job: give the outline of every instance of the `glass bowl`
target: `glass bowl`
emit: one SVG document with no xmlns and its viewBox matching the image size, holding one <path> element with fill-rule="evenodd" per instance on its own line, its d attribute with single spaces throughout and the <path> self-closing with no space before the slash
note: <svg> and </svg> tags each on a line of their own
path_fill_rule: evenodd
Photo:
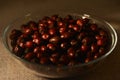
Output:
<svg viewBox="0 0 120 80">
<path fill-rule="evenodd" d="M 22 24 L 26 23 L 31 20 L 36 21 L 37 21 L 43 17 L 44 16 L 50 16 L 51 14 L 47 13 L 50 15 L 42 14 L 28 14 L 23 17 L 21 17 L 12 22 L 12 23 L 4 28 L 2 35 L 2 39 L 3 43 L 5 46 L 5 48 L 10 52 L 7 54 L 11 54 L 14 59 L 18 60 L 20 62 L 26 67 L 27 67 L 29 71 L 39 76 L 50 78 L 60 78 L 69 77 L 73 76 L 80 75 L 87 72 L 95 67 L 96 67 L 97 63 L 98 63 L 108 56 L 110 54 L 111 54 L 115 47 L 117 43 L 117 35 L 115 29 L 107 22 L 101 19 L 100 18 L 85 14 L 82 15 L 74 13 L 69 13 L 71 15 L 75 18 L 88 17 L 86 18 L 92 19 L 92 22 L 98 24 L 98 26 L 104 29 L 108 32 L 110 39 L 110 43 L 111 41 L 109 49 L 105 54 L 98 58 L 87 63 L 80 64 L 72 66 L 66 66 L 60 67 L 52 66 L 48 66 L 32 63 L 22 59 L 23 58 L 17 57 L 17 56 L 13 54 L 12 49 L 10 42 L 9 35 L 11 31 L 11 30 L 15 29 L 19 29 L 21 27 L 18 27 Z M 67 13 L 58 13 L 59 15 L 65 17 Z"/>
</svg>

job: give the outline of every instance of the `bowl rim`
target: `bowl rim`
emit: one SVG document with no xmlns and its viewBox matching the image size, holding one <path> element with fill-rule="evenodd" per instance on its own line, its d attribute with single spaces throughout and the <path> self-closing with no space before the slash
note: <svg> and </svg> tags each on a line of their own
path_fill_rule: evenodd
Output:
<svg viewBox="0 0 120 80">
<path fill-rule="evenodd" d="M 94 60 L 90 61 L 86 63 L 83 63 L 72 66 L 70 67 L 81 67 L 91 64 L 93 64 L 103 59 L 108 56 L 108 55 L 112 53 L 112 52 L 115 48 L 117 44 L 118 38 L 117 34 L 115 30 L 111 24 L 104 20 L 98 17 L 87 14 L 83 14 L 83 15 L 76 13 L 68 13 L 72 15 L 72 16 L 87 17 L 93 19 L 94 19 L 103 23 L 107 25 L 105 26 L 107 26 L 112 30 L 113 34 L 114 35 L 110 35 L 114 37 L 114 41 L 113 39 L 111 40 L 115 42 L 112 43 L 114 44 L 111 44 L 112 46 L 108 52 Z M 19 57 L 14 54 L 13 53 L 9 48 L 8 44 L 6 40 L 6 33 L 14 22 L 21 18 L 30 17 L 33 15 L 29 13 L 29 14 L 26 15 L 22 17 L 16 19 L 11 23 L 7 26 L 3 28 L 2 33 L 2 40 L 3 44 L 8 51 L 9 51 L 11 55 L 15 57 L 17 59 L 21 61 L 29 64 L 33 64 L 39 66 L 47 67 L 52 68 L 58 68 L 58 66 L 51 65 L 47 65 L 47 66 L 42 64 L 32 63 L 26 60 Z M 66 69 L 71 66 L 62 66 L 59 68 L 64 69 Z"/>
</svg>

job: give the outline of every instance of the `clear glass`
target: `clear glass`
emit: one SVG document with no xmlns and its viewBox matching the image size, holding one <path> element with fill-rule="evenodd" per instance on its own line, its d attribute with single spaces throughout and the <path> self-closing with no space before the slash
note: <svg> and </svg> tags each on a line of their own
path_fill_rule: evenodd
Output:
<svg viewBox="0 0 120 80">
<path fill-rule="evenodd" d="M 94 60 L 87 63 L 80 64 L 73 66 L 69 67 L 71 66 L 58 67 L 52 66 L 46 66 L 38 64 L 32 63 L 29 62 L 18 57 L 12 53 L 12 50 L 10 42 L 9 35 L 11 31 L 11 30 L 15 29 L 19 29 L 21 27 L 18 27 L 22 24 L 26 23 L 31 20 L 37 21 L 43 17 L 44 16 L 49 16 L 53 14 L 46 13 L 46 14 L 41 13 L 37 14 L 39 13 L 35 14 L 28 14 L 23 17 L 21 17 L 12 22 L 11 24 L 4 28 L 2 34 L 2 38 L 3 44 L 4 44 L 6 49 L 10 51 L 9 52 L 8 54 L 10 54 L 15 58 L 13 59 L 17 59 L 19 61 L 25 66 L 29 69 L 29 71 L 39 76 L 51 78 L 60 78 L 73 76 L 80 75 L 87 72 L 96 66 L 98 62 L 99 62 L 105 58 L 110 54 L 111 54 L 115 47 L 117 43 L 117 36 L 116 32 L 112 26 L 107 22 L 101 19 L 100 18 L 85 14 L 82 15 L 74 13 L 56 13 L 63 17 L 67 15 L 68 14 L 72 15 L 74 18 L 78 18 L 85 17 L 92 19 L 92 22 L 98 24 L 99 26 L 99 27 L 103 28 L 108 32 L 110 39 L 111 42 L 110 47 L 107 53 L 100 57 Z"/>
</svg>

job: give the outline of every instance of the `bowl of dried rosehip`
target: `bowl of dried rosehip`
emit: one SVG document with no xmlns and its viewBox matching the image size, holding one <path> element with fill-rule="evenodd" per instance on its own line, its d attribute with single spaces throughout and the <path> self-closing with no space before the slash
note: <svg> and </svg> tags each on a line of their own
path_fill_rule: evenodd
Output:
<svg viewBox="0 0 120 80">
<path fill-rule="evenodd" d="M 87 72 L 97 65 L 97 64 L 105 58 L 110 54 L 111 54 L 115 47 L 117 43 L 117 35 L 115 29 L 107 22 L 99 18 L 89 15 L 85 14 L 83 15 L 71 13 L 67 14 L 60 13 L 60 14 L 47 15 L 41 16 L 40 14 L 38 15 L 34 15 L 30 14 L 23 17 L 19 18 L 12 23 L 8 26 L 4 28 L 2 38 L 4 44 L 6 48 L 9 52 L 15 59 L 19 61 L 31 71 L 29 72 L 33 72 L 33 73 L 43 77 L 54 78 L 58 78 L 74 76 L 82 74 Z"/>
</svg>

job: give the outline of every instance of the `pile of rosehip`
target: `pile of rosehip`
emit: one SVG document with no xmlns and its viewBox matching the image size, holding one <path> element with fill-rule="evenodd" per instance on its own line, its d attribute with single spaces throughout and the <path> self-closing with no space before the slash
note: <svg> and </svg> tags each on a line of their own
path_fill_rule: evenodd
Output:
<svg viewBox="0 0 120 80">
<path fill-rule="evenodd" d="M 25 24 L 21 24 L 20 27 L 20 29 L 13 29 L 11 32 L 10 37 L 12 49 L 12 52 L 19 57 L 20 57 L 28 61 L 39 64 L 50 65 L 54 65 L 58 66 L 61 65 L 65 65 L 72 66 L 78 64 L 86 63 L 95 59 L 105 54 L 107 50 L 109 40 L 108 39 L 108 35 L 107 31 L 100 27 L 96 23 L 92 23 L 92 20 L 88 18 L 74 18 L 70 15 L 66 15 L 65 17 L 62 17 L 58 15 L 53 15 L 51 16 L 46 16 L 41 19 L 37 22 L 33 21 L 30 21 Z"/>
</svg>

